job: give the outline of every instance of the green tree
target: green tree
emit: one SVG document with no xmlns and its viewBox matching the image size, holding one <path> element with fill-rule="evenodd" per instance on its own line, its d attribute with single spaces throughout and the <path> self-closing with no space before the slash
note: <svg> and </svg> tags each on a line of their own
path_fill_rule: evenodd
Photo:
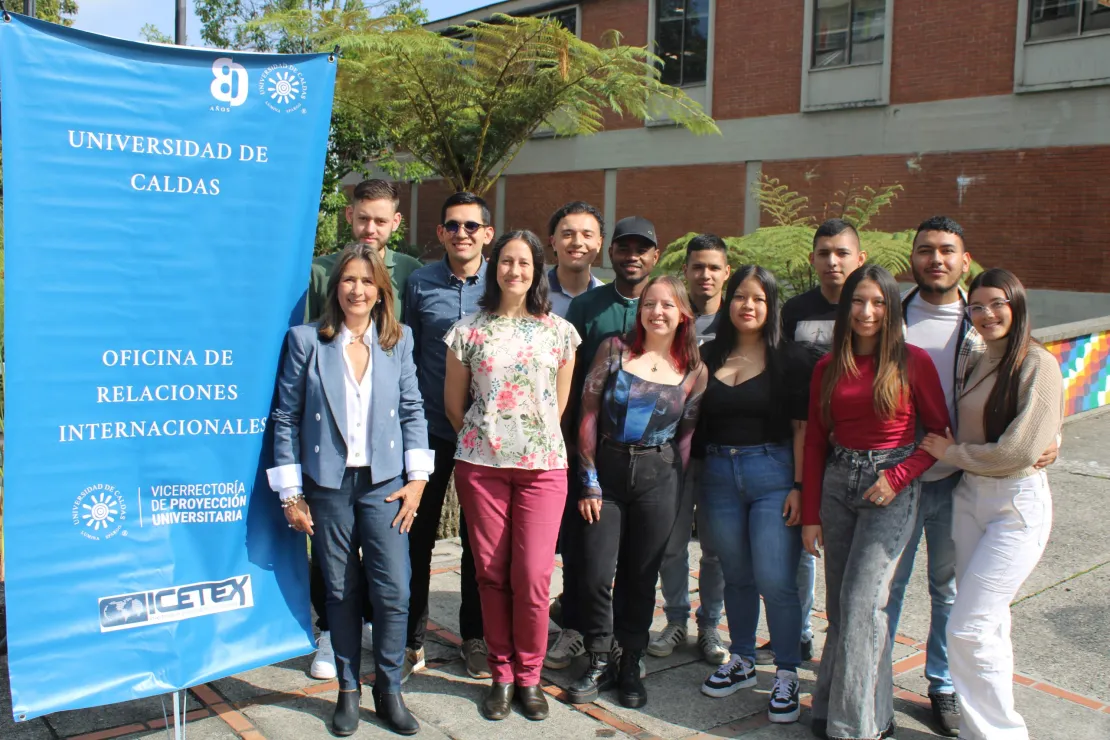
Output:
<svg viewBox="0 0 1110 740">
<path fill-rule="evenodd" d="M 142 26 L 139 33 L 140 37 L 145 41 L 153 43 L 170 44 L 175 44 L 174 38 L 162 32 L 158 27 L 151 23 L 147 23 Z"/>
<path fill-rule="evenodd" d="M 66 26 L 72 26 L 78 12 L 78 3 L 74 0 L 36 0 L 35 9 L 35 17 L 44 20 Z M 14 2 L 8 4 L 14 6 Z"/>
<path fill-rule="evenodd" d="M 760 228 L 750 234 L 737 237 L 724 237 L 731 266 L 735 268 L 742 264 L 758 264 L 774 272 L 785 298 L 810 290 L 818 284 L 809 261 L 814 230 L 819 219 L 810 212 L 809 200 L 778 180 L 764 174 L 759 181 L 752 184 L 752 192 L 773 224 Z M 862 250 L 868 254 L 868 262 L 881 265 L 896 276 L 909 271 L 914 231 L 885 232 L 867 228 L 875 216 L 892 204 L 903 187 L 899 184 L 886 185 L 876 189 L 868 185 L 861 186 L 850 183 L 835 194 L 836 199 L 824 205 L 820 219 L 841 218 L 853 224 L 859 232 Z M 658 272 L 679 273 L 684 263 L 686 244 L 697 234 L 692 232 L 667 245 L 657 267 Z M 983 269 L 974 262 L 966 281 L 970 280 Z"/>
<path fill-rule="evenodd" d="M 607 110 L 643 120 L 664 117 L 696 133 L 718 132 L 713 120 L 681 90 L 659 82 L 660 59 L 641 47 L 621 45 L 619 32 L 607 32 L 601 47 L 582 41 L 553 19 L 496 15 L 488 22 L 472 22 L 441 35 L 408 20 L 389 16 L 373 18 L 356 11 L 301 9 L 267 16 L 255 25 L 311 41 L 315 49 L 342 48 L 337 87 L 337 105 L 354 112 L 392 145 L 376 160 L 385 169 L 413 162 L 446 179 L 455 189 L 486 193 L 538 128 L 549 125 L 557 136 L 586 135 L 602 130 Z"/>
</svg>

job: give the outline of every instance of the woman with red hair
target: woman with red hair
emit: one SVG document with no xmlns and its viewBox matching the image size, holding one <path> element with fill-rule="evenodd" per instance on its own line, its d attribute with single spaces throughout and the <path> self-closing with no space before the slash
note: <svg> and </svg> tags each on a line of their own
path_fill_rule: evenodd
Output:
<svg viewBox="0 0 1110 740">
<path fill-rule="evenodd" d="M 601 344 L 590 368 L 583 393 L 578 443 L 581 474 L 578 508 L 584 523 L 579 537 L 574 538 L 581 550 L 576 561 L 581 563 L 579 609 L 591 665 L 568 690 L 572 703 L 592 702 L 599 692 L 616 684 L 621 705 L 641 708 L 646 702 L 646 692 L 639 675 L 639 664 L 647 646 L 655 605 L 655 586 L 662 557 L 676 518 L 683 470 L 688 460 L 701 397 L 709 376 L 698 352 L 695 319 L 683 284 L 673 277 L 663 276 L 650 281 L 642 293 L 636 326 L 628 338 L 610 337 Z M 619 656 L 614 654 L 614 636 L 621 649 Z"/>
</svg>

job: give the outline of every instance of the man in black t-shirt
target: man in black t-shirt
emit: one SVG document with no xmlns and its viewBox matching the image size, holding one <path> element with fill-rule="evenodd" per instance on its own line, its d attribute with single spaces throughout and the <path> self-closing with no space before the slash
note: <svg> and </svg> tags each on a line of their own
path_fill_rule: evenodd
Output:
<svg viewBox="0 0 1110 740">
<path fill-rule="evenodd" d="M 831 219 L 821 224 L 815 232 L 810 260 L 819 280 L 819 286 L 787 301 L 782 308 L 783 335 L 786 339 L 805 344 L 823 355 L 831 348 L 837 307 L 843 285 L 849 275 L 866 261 L 866 253 L 861 250 L 858 233 L 851 224 L 840 219 Z"/>
<path fill-rule="evenodd" d="M 821 224 L 815 232 L 810 260 L 819 280 L 819 286 L 787 301 L 782 308 L 783 337 L 808 348 L 817 359 L 831 349 L 837 308 L 843 286 L 848 276 L 866 261 L 866 253 L 861 250 L 858 232 L 850 223 L 840 219 L 830 219 Z M 807 661 L 813 657 L 813 634 L 810 614 L 813 606 L 816 565 L 814 557 L 803 550 L 798 573 L 798 589 L 803 611 L 802 658 Z M 773 664 L 769 641 L 757 650 L 757 664 Z"/>
</svg>

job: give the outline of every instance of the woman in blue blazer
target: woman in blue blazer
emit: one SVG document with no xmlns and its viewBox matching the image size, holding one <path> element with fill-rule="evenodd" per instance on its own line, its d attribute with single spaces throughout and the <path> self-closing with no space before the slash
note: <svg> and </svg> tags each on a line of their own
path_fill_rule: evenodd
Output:
<svg viewBox="0 0 1110 740">
<path fill-rule="evenodd" d="M 331 273 L 323 315 L 318 322 L 293 328 L 287 333 L 278 387 L 278 404 L 273 413 L 275 466 L 268 471 L 269 484 L 279 495 L 289 526 L 312 536 L 313 554 L 321 560 L 340 691 L 332 724 L 336 735 L 347 736 L 357 731 L 359 716 L 362 607 L 359 568 L 365 568 L 372 606 L 376 679 L 372 692 L 378 716 L 395 732 L 414 735 L 420 728 L 400 695 L 408 612 L 410 572 L 408 535 L 433 463 L 412 354 L 413 334 L 395 318 L 391 283 L 384 262 L 373 247 L 357 243 L 343 250 Z"/>
</svg>

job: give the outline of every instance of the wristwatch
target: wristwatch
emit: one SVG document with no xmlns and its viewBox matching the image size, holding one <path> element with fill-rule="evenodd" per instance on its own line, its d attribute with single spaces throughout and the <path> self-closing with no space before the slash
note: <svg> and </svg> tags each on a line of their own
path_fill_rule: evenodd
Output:
<svg viewBox="0 0 1110 740">
<path fill-rule="evenodd" d="M 793 489 L 799 491 L 800 493 L 803 489 L 802 483 L 799 481 L 794 481 L 793 484 Z"/>
</svg>

